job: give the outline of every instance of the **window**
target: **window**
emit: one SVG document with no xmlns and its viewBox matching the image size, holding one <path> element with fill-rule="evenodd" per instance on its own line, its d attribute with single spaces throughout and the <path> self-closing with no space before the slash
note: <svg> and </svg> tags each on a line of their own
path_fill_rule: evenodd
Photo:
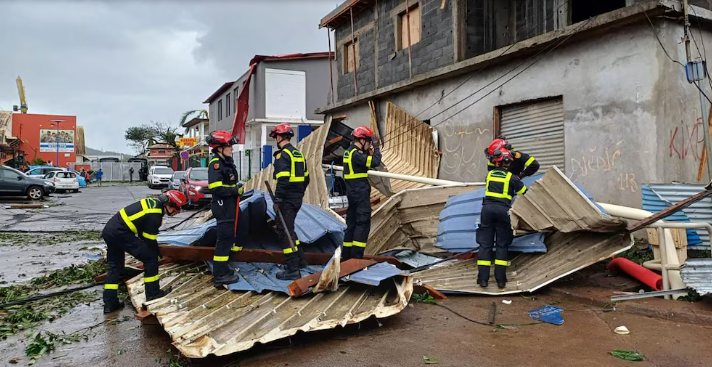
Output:
<svg viewBox="0 0 712 367">
<path fill-rule="evenodd" d="M 197 168 L 190 171 L 190 179 L 193 180 L 208 180 L 208 169 L 206 168 Z"/>
<path fill-rule="evenodd" d="M 421 40 L 421 11 L 418 3 L 412 5 L 407 12 L 405 11 L 398 16 L 398 23 L 397 41 L 396 39 L 398 51 L 400 50 L 408 48 L 408 33 L 410 29 L 410 45 L 412 46 Z"/>
<path fill-rule="evenodd" d="M 222 100 L 219 100 L 218 103 L 218 121 L 223 119 L 223 115 Z"/>
<path fill-rule="evenodd" d="M 231 101 L 233 105 L 233 110 L 236 114 L 237 110 L 237 108 L 236 101 L 239 95 L 238 92 L 239 87 L 235 87 L 237 88 L 234 88 L 233 93 L 234 97 L 232 101 Z"/>
<path fill-rule="evenodd" d="M 10 180 L 17 180 L 20 176 L 21 178 L 21 174 L 17 172 L 10 169 L 4 168 L 1 170 L 2 174 L 2 178 Z"/>
<path fill-rule="evenodd" d="M 230 116 L 231 110 L 231 104 L 232 106 L 231 99 L 231 94 L 229 93 L 228 92 L 225 98 L 226 110 L 226 116 Z"/>
<path fill-rule="evenodd" d="M 344 50 L 343 54 L 344 56 L 343 65 L 344 75 L 351 72 L 358 68 L 359 54 L 359 42 L 357 37 L 353 42 L 347 42 L 344 46 Z M 354 68 L 354 56 L 356 64 Z M 353 46 L 355 41 L 355 47 Z"/>
</svg>

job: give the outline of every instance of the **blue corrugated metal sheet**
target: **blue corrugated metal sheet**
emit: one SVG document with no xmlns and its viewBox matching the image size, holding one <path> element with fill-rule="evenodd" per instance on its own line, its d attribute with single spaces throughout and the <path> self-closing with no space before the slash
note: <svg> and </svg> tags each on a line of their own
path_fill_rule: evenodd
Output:
<svg viewBox="0 0 712 367">
<path fill-rule="evenodd" d="M 642 197 L 642 203 L 643 209 L 655 213 L 663 210 L 673 205 L 673 204 L 663 198 L 654 190 L 648 185 L 642 185 L 641 189 Z M 688 247 L 697 247 L 703 243 L 697 231 L 693 229 L 687 229 L 687 235 Z M 684 211 L 678 211 L 664 219 L 665 221 L 684 222 L 691 222 L 690 218 L 686 215 Z"/>
<path fill-rule="evenodd" d="M 651 189 L 663 199 L 673 204 L 677 203 L 704 190 L 704 186 L 700 185 L 676 183 L 670 184 L 653 184 L 649 185 Z M 691 205 L 683 210 L 684 214 L 693 222 L 697 222 L 712 223 L 712 199 L 708 197 Z M 691 245 L 688 238 L 688 244 L 689 248 L 699 250 L 710 250 L 710 240 L 709 235 L 706 230 L 698 230 L 697 233 L 702 243 Z"/>
<path fill-rule="evenodd" d="M 414 268 L 417 268 L 422 266 L 429 265 L 441 260 L 440 258 L 424 254 L 416 251 L 410 250 L 394 250 L 381 253 L 381 255 L 386 256 L 394 256 L 402 263 Z"/>
<path fill-rule="evenodd" d="M 254 291 L 258 293 L 265 291 L 275 291 L 289 294 L 287 286 L 294 281 L 288 280 L 280 280 L 276 278 L 276 273 L 282 270 L 279 265 L 271 263 L 259 263 L 231 262 L 229 264 L 232 269 L 236 270 L 241 279 L 238 283 L 231 284 L 227 288 L 233 291 Z M 306 268 L 301 270 L 302 277 L 324 270 L 322 266 L 311 265 Z M 208 262 L 208 266 L 212 271 L 212 262 Z"/>
<path fill-rule="evenodd" d="M 391 264 L 383 262 L 385 263 L 379 263 L 345 277 L 350 281 L 373 286 L 377 286 L 384 280 L 399 275 L 403 274 L 403 271 Z"/>
<path fill-rule="evenodd" d="M 476 239 L 476 229 L 480 222 L 480 217 L 485 190 L 483 188 L 471 192 L 449 198 L 440 216 L 437 241 L 435 246 L 451 252 L 463 252 L 479 248 Z M 515 237 L 508 250 L 514 252 L 523 252 L 527 253 L 546 252 L 546 248 L 544 244 L 545 235 L 541 233 L 536 233 Z M 528 188 L 536 181 L 543 177 L 543 175 L 536 175 L 522 179 Z M 595 202 L 590 194 L 577 184 L 578 189 L 594 203 L 601 212 L 608 213 Z"/>
</svg>

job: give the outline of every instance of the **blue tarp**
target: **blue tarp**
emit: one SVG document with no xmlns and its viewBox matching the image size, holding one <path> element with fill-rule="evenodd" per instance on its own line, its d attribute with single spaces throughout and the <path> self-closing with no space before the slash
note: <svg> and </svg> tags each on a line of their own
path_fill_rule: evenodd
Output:
<svg viewBox="0 0 712 367">
<path fill-rule="evenodd" d="M 485 190 L 484 188 L 449 198 L 444 208 L 440 214 L 440 221 L 437 240 L 435 246 L 451 252 L 456 253 L 479 249 L 479 245 L 476 241 L 476 229 L 480 222 L 480 217 Z M 538 252 L 543 253 L 547 251 L 544 243 L 545 237 L 544 233 L 534 233 L 515 237 L 509 248 L 510 251 L 531 253 Z M 524 183 L 529 187 L 544 175 L 536 175 L 522 179 Z M 577 185 L 578 189 L 592 201 L 602 212 L 606 213 L 583 188 Z"/>
<path fill-rule="evenodd" d="M 560 313 L 565 309 L 549 305 L 546 306 L 536 309 L 528 311 L 528 313 L 532 319 L 552 324 L 559 326 L 564 324 L 564 320 Z"/>
<path fill-rule="evenodd" d="M 672 206 L 672 203 L 662 198 L 648 185 L 642 185 L 641 188 L 643 209 L 651 212 L 656 213 Z M 691 223 L 690 219 L 683 210 L 680 210 L 663 219 L 666 221 Z M 687 238 L 688 246 L 692 246 L 702 244 L 702 241 L 695 229 L 687 229 Z"/>
</svg>

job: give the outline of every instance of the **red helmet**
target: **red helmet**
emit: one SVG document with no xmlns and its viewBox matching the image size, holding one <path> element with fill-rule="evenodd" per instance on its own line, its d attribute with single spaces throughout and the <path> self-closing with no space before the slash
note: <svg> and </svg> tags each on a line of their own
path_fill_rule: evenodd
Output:
<svg viewBox="0 0 712 367">
<path fill-rule="evenodd" d="M 503 148 L 496 150 L 494 154 L 493 155 L 492 161 L 495 163 L 511 163 L 513 160 L 511 153 L 507 150 Z"/>
<path fill-rule="evenodd" d="M 181 192 L 176 190 L 170 190 L 160 195 L 159 200 L 165 205 L 169 205 L 179 209 L 187 203 L 187 199 L 185 195 Z"/>
<path fill-rule="evenodd" d="M 278 135 L 283 136 L 288 136 L 288 138 L 290 138 L 294 136 L 294 132 L 290 124 L 288 123 L 281 123 L 273 128 L 270 133 L 270 137 L 275 138 L 275 140 Z"/>
<path fill-rule="evenodd" d="M 206 143 L 212 148 L 227 146 L 231 146 L 239 142 L 237 138 L 232 136 L 228 131 L 221 130 L 215 131 L 209 134 L 206 138 Z"/>
<path fill-rule="evenodd" d="M 374 134 L 373 130 L 369 127 L 365 126 L 360 126 L 353 130 L 352 135 L 356 138 L 361 138 L 368 139 L 372 138 L 373 134 Z"/>
<path fill-rule="evenodd" d="M 499 138 L 494 140 L 490 143 L 490 144 L 487 149 L 487 153 L 491 156 L 494 156 L 496 151 L 498 150 L 507 149 L 508 143 L 505 139 Z"/>
</svg>

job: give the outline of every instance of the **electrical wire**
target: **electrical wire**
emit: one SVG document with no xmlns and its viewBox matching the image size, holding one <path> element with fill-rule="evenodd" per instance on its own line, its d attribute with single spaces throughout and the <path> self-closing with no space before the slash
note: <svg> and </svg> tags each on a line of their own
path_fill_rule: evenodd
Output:
<svg viewBox="0 0 712 367">
<path fill-rule="evenodd" d="M 19 305 L 35 301 L 44 299 L 63 295 L 105 284 L 103 282 L 94 283 L 88 284 L 73 288 L 46 294 L 39 295 L 23 299 L 0 304 L 0 309 L 4 309 L 11 306 Z"/>
<path fill-rule="evenodd" d="M 702 52 L 700 52 L 693 34 L 691 32 L 693 41 L 696 47 L 700 53 L 701 58 L 706 61 L 706 48 L 704 42 L 704 38 L 702 32 L 702 28 L 701 23 L 694 7 L 691 6 L 690 8 L 693 12 L 695 16 L 695 19 L 698 25 L 698 30 L 700 34 L 700 41 L 702 45 Z M 705 66 L 707 75 L 707 79 L 710 86 L 712 89 L 712 78 L 710 78 L 709 68 L 705 62 Z"/>
<path fill-rule="evenodd" d="M 450 109 L 473 96 L 517 69 L 528 62 L 533 60 L 533 62 L 504 82 L 496 87 L 486 94 L 469 105 L 450 116 L 435 124 L 431 124 L 431 127 L 438 126 L 452 118 L 480 101 L 505 85 L 540 61 L 544 56 L 562 45 L 597 17 L 597 16 L 590 18 L 573 31 L 565 38 L 558 43 L 550 45 L 541 50 L 534 55 L 499 77 L 482 88 L 467 96 L 446 109 L 435 115 L 431 119 Z M 409 132 L 410 131 L 405 131 L 390 137 L 384 143 L 392 140 Z M 401 141 L 396 147 L 401 144 L 406 143 Z M 390 149 L 394 148 L 389 146 Z"/>
<path fill-rule="evenodd" d="M 496 326 L 492 324 L 491 323 L 475 320 L 463 315 L 456 311 L 446 306 L 439 303 L 435 303 L 435 305 L 439 306 L 462 318 L 473 323 L 486 326 Z"/>
<path fill-rule="evenodd" d="M 457 90 L 477 75 L 482 71 L 488 68 L 492 64 L 488 64 L 472 72 L 470 76 L 457 86 L 446 94 L 442 96 L 435 102 L 414 116 L 417 118 L 430 109 L 441 102 L 447 97 Z M 519 41 L 513 43 L 495 58 L 498 58 L 502 56 L 515 46 L 525 40 L 529 39 L 532 34 L 539 29 L 540 26 L 544 24 L 544 22 L 540 22 L 537 26 L 532 29 Z M 564 6 L 568 3 L 564 1 L 561 5 L 552 11 L 551 15 L 551 19 L 553 19 L 554 15 Z M 548 16 L 545 20 L 549 20 Z"/>
</svg>

